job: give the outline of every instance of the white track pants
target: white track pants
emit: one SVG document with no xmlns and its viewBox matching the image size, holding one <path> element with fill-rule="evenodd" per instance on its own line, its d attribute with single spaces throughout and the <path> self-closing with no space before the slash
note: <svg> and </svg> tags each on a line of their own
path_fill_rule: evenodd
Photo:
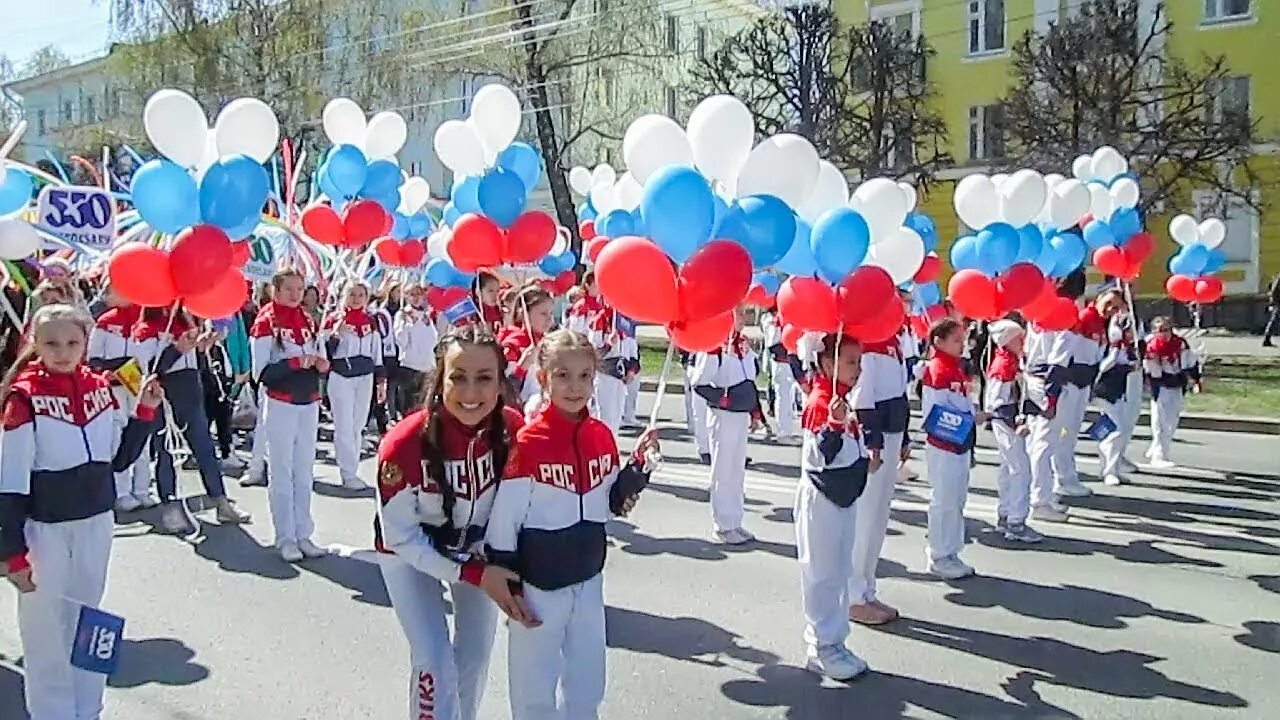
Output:
<svg viewBox="0 0 1280 720">
<path fill-rule="evenodd" d="M 552 591 L 544 591 L 526 584 L 523 591 L 530 610 L 542 623 L 538 628 L 527 628 L 516 623 L 508 623 L 509 651 L 509 691 L 512 720 L 596 720 L 605 693 L 606 663 L 605 619 L 603 593 L 603 576 L 601 572 L 585 582 Z M 557 699 L 557 686 L 560 692 L 559 703 Z"/>
<path fill-rule="evenodd" d="M 691 369 L 687 369 L 685 383 L 686 395 L 686 415 L 690 433 L 693 437 L 699 455 L 705 455 L 710 453 L 710 449 L 708 436 L 709 420 L 708 415 L 709 409 L 705 400 L 695 392 L 690 384 Z"/>
<path fill-rule="evenodd" d="M 637 374 L 632 377 L 630 381 L 625 383 L 626 392 L 622 417 L 624 423 L 635 425 L 641 424 L 636 416 L 638 399 L 640 388 L 640 376 Z"/>
<path fill-rule="evenodd" d="M 334 445 L 341 478 L 344 482 L 358 479 L 358 469 L 363 432 L 368 420 L 374 385 L 374 375 L 347 377 L 332 372 L 327 379 L 327 390 L 334 427 Z"/>
<path fill-rule="evenodd" d="M 148 492 L 151 480 L 150 463 L 145 453 L 129 468 L 114 475 L 117 499 L 129 496 L 143 496 Z M 122 432 L 134 412 L 137 402 L 135 396 L 121 385 L 111 388 L 117 403 L 115 418 L 118 432 Z"/>
<path fill-rule="evenodd" d="M 750 413 L 710 409 L 708 417 L 708 431 L 711 466 L 710 500 L 714 529 L 719 532 L 742 528 L 744 516 L 746 460 Z"/>
<path fill-rule="evenodd" d="M 1038 415 L 1031 415 L 1028 419 L 1029 434 L 1027 444 L 1031 474 L 1031 493 L 1033 506 L 1047 506 L 1053 503 L 1053 480 L 1051 455 L 1054 448 L 1053 441 L 1061 433 L 1061 426 L 1057 418 L 1048 419 Z"/>
<path fill-rule="evenodd" d="M 1051 460 L 1055 489 L 1059 489 L 1065 485 L 1076 485 L 1080 484 L 1075 458 L 1075 453 L 1079 435 L 1089 400 L 1089 389 L 1067 384 L 1063 388 L 1057 406 L 1057 416 L 1060 426 L 1060 431 L 1053 441 Z"/>
<path fill-rule="evenodd" d="M 616 437 L 621 427 L 626 397 L 626 385 L 622 380 L 603 373 L 597 373 L 595 381 L 595 394 L 599 418 L 603 422 L 611 429 Z"/>
<path fill-rule="evenodd" d="M 1017 434 L 1014 430 L 998 418 L 992 421 L 992 428 L 1000 458 L 1000 465 L 997 476 L 998 498 L 998 515 L 1007 518 L 1010 524 L 1020 524 L 1026 522 L 1030 509 L 1031 467 L 1025 437 Z"/>
<path fill-rule="evenodd" d="M 1099 442 L 1102 477 L 1121 474 L 1120 463 L 1131 439 L 1139 416 L 1142 387 L 1141 372 L 1132 372 L 1127 376 L 1125 395 L 1116 402 L 1098 401 L 1099 409 L 1110 417 L 1117 425 L 1117 430 Z"/>
<path fill-rule="evenodd" d="M 853 551 L 856 526 L 858 521 L 858 502 L 847 508 L 840 508 L 819 492 L 808 479 L 802 476 L 798 482 L 794 511 L 797 551 L 801 574 L 802 606 L 805 620 L 804 641 L 812 651 L 824 646 L 842 644 L 849 633 L 849 599 L 848 590 L 853 570 Z"/>
<path fill-rule="evenodd" d="M 426 717 L 442 720 L 475 720 L 487 680 L 488 668 L 498 620 L 498 609 L 482 590 L 465 583 L 452 583 L 450 589 L 454 625 L 452 639 L 446 617 L 448 613 L 444 598 L 444 584 L 439 580 L 419 571 L 395 556 L 381 556 L 381 569 L 387 591 L 410 648 L 409 720 L 417 720 Z"/>
<path fill-rule="evenodd" d="M 264 387 L 260 386 L 257 396 L 257 404 L 258 410 L 253 433 L 251 456 L 248 472 L 251 475 L 265 473 L 267 469 L 268 445 L 268 440 L 265 421 L 266 417 L 265 407 L 268 399 Z"/>
<path fill-rule="evenodd" d="M 265 430 L 270 450 L 269 458 L 270 478 L 268 496 L 277 547 L 286 542 L 296 542 L 310 539 L 314 529 L 311 511 L 319 404 L 315 402 L 304 405 L 295 405 L 268 397 L 264 406 Z"/>
<path fill-rule="evenodd" d="M 1178 426 L 1183 407 L 1184 398 L 1181 390 L 1177 388 L 1161 388 L 1150 404 L 1150 421 L 1152 437 L 1151 445 L 1146 456 L 1152 460 L 1172 460 L 1171 455 L 1173 438 Z"/>
<path fill-rule="evenodd" d="M 772 367 L 772 380 L 775 396 L 775 414 L 778 426 L 777 431 L 781 437 L 795 436 L 799 434 L 798 420 L 795 408 L 795 398 L 797 390 L 794 375 L 789 364 L 785 362 L 773 362 Z"/>
<path fill-rule="evenodd" d="M 884 433 L 884 446 L 881 452 L 882 464 L 876 472 L 868 475 L 866 488 L 855 504 L 857 516 L 857 531 L 852 549 L 852 572 L 848 590 L 850 604 L 863 604 L 876 600 L 876 575 L 879 559 L 885 539 L 890 516 L 890 507 L 898 474 L 896 461 L 900 454 L 903 440 L 903 433 Z"/>
<path fill-rule="evenodd" d="M 963 512 L 966 500 L 970 469 L 969 464 L 969 453 L 952 453 L 926 444 L 926 456 L 927 478 L 932 490 L 928 507 L 927 538 L 929 558 L 935 560 L 959 555 L 964 546 L 965 528 Z"/>
<path fill-rule="evenodd" d="M 26 521 L 25 532 L 36 590 L 18 595 L 19 630 L 24 652 L 26 702 L 31 720 L 98 720 L 102 712 L 106 676 L 77 669 L 70 664 L 70 653 L 81 607 L 61 597 L 67 597 L 84 604 L 98 606 L 104 594 L 114 526 L 113 513 L 105 512 L 86 519 L 53 523 Z"/>
</svg>

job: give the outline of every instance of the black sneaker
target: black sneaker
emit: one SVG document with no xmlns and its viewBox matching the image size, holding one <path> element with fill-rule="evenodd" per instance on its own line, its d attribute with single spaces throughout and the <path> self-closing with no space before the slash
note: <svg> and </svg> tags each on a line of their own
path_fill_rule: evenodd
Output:
<svg viewBox="0 0 1280 720">
<path fill-rule="evenodd" d="M 701 464 L 706 465 L 711 465 L 711 455 L 708 453 L 700 453 L 699 457 Z"/>
</svg>

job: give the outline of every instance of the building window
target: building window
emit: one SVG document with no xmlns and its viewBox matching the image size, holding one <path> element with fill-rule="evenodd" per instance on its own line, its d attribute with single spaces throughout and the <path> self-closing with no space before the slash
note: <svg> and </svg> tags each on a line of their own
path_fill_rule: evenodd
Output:
<svg viewBox="0 0 1280 720">
<path fill-rule="evenodd" d="M 109 117 L 118 117 L 121 113 L 121 101 L 119 89 L 109 88 L 106 93 L 107 112 Z"/>
<path fill-rule="evenodd" d="M 885 129 L 883 141 L 886 149 L 884 159 L 885 166 L 897 170 L 904 169 L 914 163 L 914 144 L 908 128 L 902 132 L 897 132 L 895 128 L 889 127 Z"/>
<path fill-rule="evenodd" d="M 617 103 L 616 94 L 616 81 L 612 71 L 601 70 L 601 89 L 603 100 L 606 104 L 613 105 Z"/>
<path fill-rule="evenodd" d="M 38 109 L 36 115 L 37 134 L 42 136 L 46 134 L 47 130 L 46 121 L 46 111 L 43 109 Z"/>
<path fill-rule="evenodd" d="M 460 86 L 461 98 L 461 112 L 464 116 L 469 114 L 471 102 L 476 90 L 476 82 L 474 76 L 464 76 L 461 80 Z"/>
<path fill-rule="evenodd" d="M 677 113 L 677 92 L 675 88 L 669 86 L 665 88 L 665 109 L 666 115 L 670 118 L 675 118 Z"/>
<path fill-rule="evenodd" d="M 608 0 L 595 0 L 594 7 L 594 11 L 598 14 L 602 14 L 608 12 Z"/>
<path fill-rule="evenodd" d="M 1000 104 L 973 106 L 969 108 L 969 160 L 983 160 L 1003 158 L 1005 154 L 1004 121 L 1004 107 Z"/>
<path fill-rule="evenodd" d="M 706 28 L 702 27 L 698 27 L 696 33 L 696 50 L 698 57 L 705 57 L 707 53 L 707 43 L 708 41 Z"/>
<path fill-rule="evenodd" d="M 1250 16 L 1251 0 L 1204 0 L 1204 21 L 1213 22 L 1242 19 Z"/>
<path fill-rule="evenodd" d="M 83 122 L 90 123 L 96 122 L 98 118 L 96 113 L 95 100 L 93 96 L 85 96 L 82 101 L 82 110 Z"/>
<path fill-rule="evenodd" d="M 968 0 L 969 28 L 969 54 L 976 54 L 996 51 L 1005 48 L 1005 0 Z"/>
<path fill-rule="evenodd" d="M 1251 118 L 1251 80 L 1250 76 L 1238 76 L 1214 80 L 1207 86 L 1211 97 L 1208 107 L 1211 122 L 1227 125 L 1232 124 L 1247 128 Z"/>
<path fill-rule="evenodd" d="M 679 51 L 678 34 L 678 28 L 676 16 L 669 13 L 665 15 L 665 47 L 668 52 L 675 53 Z"/>
<path fill-rule="evenodd" d="M 63 102 L 62 113 L 62 122 L 67 123 L 71 123 L 73 120 L 73 103 L 70 99 Z"/>
</svg>

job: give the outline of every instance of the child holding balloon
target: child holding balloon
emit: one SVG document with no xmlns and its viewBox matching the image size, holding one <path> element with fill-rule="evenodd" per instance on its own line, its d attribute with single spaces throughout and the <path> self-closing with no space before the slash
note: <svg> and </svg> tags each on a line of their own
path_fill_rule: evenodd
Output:
<svg viewBox="0 0 1280 720">
<path fill-rule="evenodd" d="M 1000 466 L 997 477 L 998 499 L 997 529 L 1003 532 L 1006 540 L 1027 543 L 1038 543 L 1044 538 L 1026 524 L 1030 509 L 1031 466 L 1026 446 L 1027 427 L 1023 409 L 1021 362 L 1024 350 L 1025 332 L 1015 321 L 1004 319 L 990 324 L 988 333 L 993 350 L 987 370 L 988 382 L 982 394 L 984 408 L 991 416 L 991 425 L 1000 457 Z"/>
<path fill-rule="evenodd" d="M 1152 321 L 1152 333 L 1146 338 L 1143 367 L 1152 395 L 1150 410 L 1152 441 L 1147 453 L 1151 467 L 1159 469 L 1173 468 L 1175 464 L 1170 458 L 1173 440 L 1179 423 L 1183 405 L 1183 395 L 1190 388 L 1200 393 L 1203 388 L 1198 358 L 1185 339 L 1174 332 L 1171 318 L 1161 316 Z"/>
</svg>

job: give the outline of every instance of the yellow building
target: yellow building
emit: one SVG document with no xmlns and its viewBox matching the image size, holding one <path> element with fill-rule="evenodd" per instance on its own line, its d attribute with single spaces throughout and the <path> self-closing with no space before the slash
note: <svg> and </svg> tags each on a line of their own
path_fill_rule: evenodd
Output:
<svg viewBox="0 0 1280 720">
<path fill-rule="evenodd" d="M 922 209 L 936 219 L 944 247 L 957 236 L 958 222 L 951 205 L 953 180 L 968 173 L 984 171 L 994 164 L 1003 164 L 1004 142 L 999 132 L 1001 110 L 998 103 L 1010 85 L 1011 48 L 1026 31 L 1040 32 L 1074 13 L 1083 0 L 834 0 L 833 6 L 844 23 L 853 24 L 877 19 L 925 36 L 937 53 L 927 67 L 928 77 L 935 87 L 957 167 L 941 175 L 946 181 L 937 183 L 921 201 Z M 1233 77 L 1222 87 L 1221 102 L 1247 107 L 1251 117 L 1260 121 L 1261 142 L 1254 165 L 1262 181 L 1254 190 L 1264 209 L 1261 217 L 1240 203 L 1227 214 L 1228 236 L 1222 247 L 1229 261 L 1220 273 L 1229 294 L 1262 292 L 1280 269 L 1280 160 L 1275 148 L 1280 136 L 1280 85 L 1269 50 L 1280 38 L 1280 3 L 1269 0 L 1164 0 L 1165 13 L 1174 26 L 1162 50 L 1194 64 L 1202 56 L 1224 55 Z M 1166 260 L 1176 249 L 1167 232 L 1169 217 L 1180 212 L 1202 215 L 1207 192 L 1188 187 L 1159 213 L 1148 217 L 1148 228 L 1157 238 L 1157 250 L 1148 262 L 1139 287 L 1142 292 L 1163 293 Z M 1159 0 L 1138 0 L 1140 15 L 1150 19 Z"/>
</svg>

